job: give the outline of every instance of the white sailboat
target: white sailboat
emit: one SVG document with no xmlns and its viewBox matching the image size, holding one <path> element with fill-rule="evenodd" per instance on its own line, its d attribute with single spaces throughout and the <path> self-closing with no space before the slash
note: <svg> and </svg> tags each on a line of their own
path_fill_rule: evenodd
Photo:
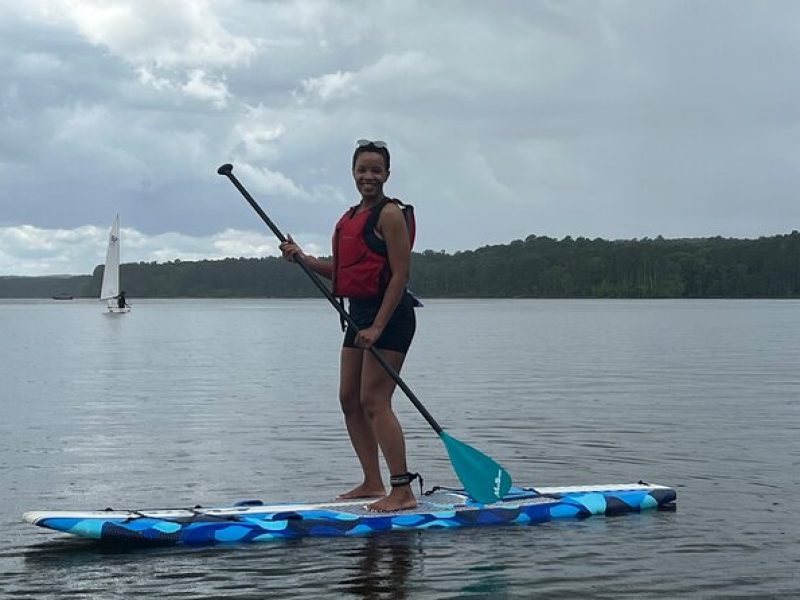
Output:
<svg viewBox="0 0 800 600">
<path fill-rule="evenodd" d="M 120 252 L 119 215 L 117 214 L 110 230 L 106 258 L 101 287 L 100 300 L 105 300 L 107 303 L 107 312 L 110 314 L 120 314 L 130 312 L 130 308 L 125 301 L 124 296 L 124 292 L 120 295 L 119 276 Z"/>
</svg>

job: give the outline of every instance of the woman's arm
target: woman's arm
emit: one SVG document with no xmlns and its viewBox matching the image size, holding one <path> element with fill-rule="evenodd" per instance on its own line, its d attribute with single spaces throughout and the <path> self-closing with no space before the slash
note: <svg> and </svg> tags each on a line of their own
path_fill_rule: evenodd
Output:
<svg viewBox="0 0 800 600">
<path fill-rule="evenodd" d="M 409 280 L 411 249 L 410 239 L 406 222 L 401 210 L 395 203 L 387 203 L 382 211 L 376 228 L 386 243 L 388 258 L 391 274 L 381 305 L 371 326 L 361 330 L 356 342 L 365 347 L 369 347 L 379 338 L 402 298 Z"/>
<path fill-rule="evenodd" d="M 333 267 L 332 261 L 313 257 L 304 253 L 289 235 L 286 242 L 281 243 L 279 247 L 282 253 L 282 257 L 286 260 L 293 261 L 295 256 L 301 259 L 314 272 L 328 279 L 332 279 Z"/>
</svg>

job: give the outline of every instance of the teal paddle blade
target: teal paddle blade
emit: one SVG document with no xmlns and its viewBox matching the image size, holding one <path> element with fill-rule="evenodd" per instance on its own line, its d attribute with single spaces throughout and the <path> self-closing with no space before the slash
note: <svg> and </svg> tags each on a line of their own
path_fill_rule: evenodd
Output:
<svg viewBox="0 0 800 600">
<path fill-rule="evenodd" d="M 477 501 L 483 503 L 492 503 L 502 499 L 511 487 L 512 481 L 510 474 L 491 458 L 474 448 L 452 437 L 442 430 L 439 434 L 447 450 L 454 469 L 468 494 Z"/>
</svg>

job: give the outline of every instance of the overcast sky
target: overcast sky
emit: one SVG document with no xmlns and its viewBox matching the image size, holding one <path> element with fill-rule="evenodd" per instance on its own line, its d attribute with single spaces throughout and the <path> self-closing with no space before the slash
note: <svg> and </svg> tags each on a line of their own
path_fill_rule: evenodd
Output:
<svg viewBox="0 0 800 600">
<path fill-rule="evenodd" d="M 0 274 L 90 273 L 104 258 L 107 233 L 116 212 L 122 220 L 122 262 L 274 255 L 277 244 L 255 214 L 216 168 L 227 161 L 277 224 L 313 253 L 328 253 L 331 227 L 347 206 L 358 202 L 349 169 L 356 138 L 387 140 L 392 154 L 392 174 L 385 191 L 417 207 L 419 250 L 466 250 L 534 235 L 618 238 L 774 235 L 800 228 L 800 2 L 771 0 L 458 1 L 58 0 L 0 0 Z"/>
</svg>

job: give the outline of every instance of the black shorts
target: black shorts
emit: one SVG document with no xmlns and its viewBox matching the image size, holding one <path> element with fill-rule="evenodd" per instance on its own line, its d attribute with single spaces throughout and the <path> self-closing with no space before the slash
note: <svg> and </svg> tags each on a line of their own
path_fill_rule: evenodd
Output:
<svg viewBox="0 0 800 600">
<path fill-rule="evenodd" d="M 407 292 L 402 298 L 384 330 L 374 345 L 377 348 L 398 352 L 406 354 L 411 344 L 416 328 L 416 321 L 413 298 Z M 351 299 L 349 303 L 349 314 L 361 330 L 371 326 L 377 313 L 380 308 L 381 300 L 359 300 Z M 348 325 L 344 338 L 343 347 L 358 348 L 355 343 L 356 333 L 355 329 Z"/>
</svg>

